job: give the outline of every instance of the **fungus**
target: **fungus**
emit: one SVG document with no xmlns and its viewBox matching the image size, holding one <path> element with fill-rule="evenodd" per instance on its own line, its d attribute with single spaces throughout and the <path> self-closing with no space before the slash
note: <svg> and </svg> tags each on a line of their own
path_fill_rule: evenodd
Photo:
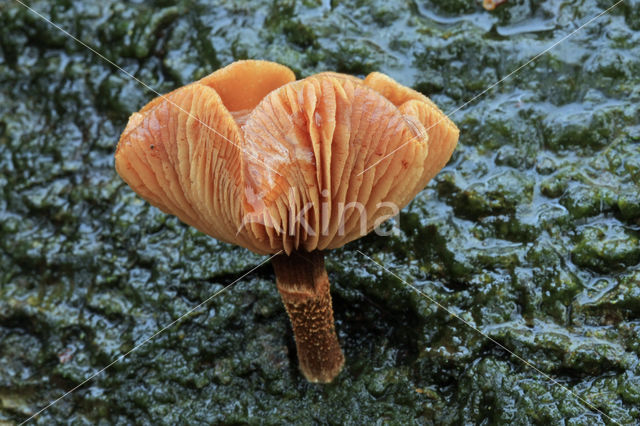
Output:
<svg viewBox="0 0 640 426">
<path fill-rule="evenodd" d="M 485 10 L 492 11 L 496 9 L 499 6 L 504 3 L 508 0 L 483 0 L 483 6 Z"/>
<path fill-rule="evenodd" d="M 216 239 L 233 243 L 260 254 L 281 253 L 272 259 L 278 289 L 292 323 L 301 372 L 311 382 L 330 383 L 343 367 L 344 359 L 335 331 L 329 281 L 324 264 L 324 250 L 340 247 L 366 234 L 404 207 L 448 161 L 458 140 L 458 129 L 427 97 L 377 72 L 363 79 L 328 71 L 297 81 L 290 69 L 275 63 L 251 60 L 235 62 L 196 82 L 153 100 L 130 118 L 116 149 L 116 171 L 132 189 L 153 205 Z"/>
</svg>

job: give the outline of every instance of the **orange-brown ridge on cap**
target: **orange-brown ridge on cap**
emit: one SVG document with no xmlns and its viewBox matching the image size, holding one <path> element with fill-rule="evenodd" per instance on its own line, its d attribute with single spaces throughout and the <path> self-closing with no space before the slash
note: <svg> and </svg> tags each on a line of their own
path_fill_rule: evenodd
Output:
<svg viewBox="0 0 640 426">
<path fill-rule="evenodd" d="M 333 315 L 322 250 L 339 247 L 366 234 L 384 220 L 406 205 L 448 161 L 457 143 L 459 130 L 426 96 L 401 85 L 382 73 L 373 72 L 364 79 L 327 71 L 296 81 L 293 72 L 283 65 L 265 61 L 249 60 L 235 62 L 200 80 L 155 99 L 131 116 L 116 148 L 116 170 L 135 192 L 157 207 L 216 239 L 240 245 L 259 254 L 286 252 L 274 259 L 278 287 L 293 323 L 301 368 L 310 381 L 329 382 L 341 371 L 343 359 L 333 325 Z"/>
<path fill-rule="evenodd" d="M 486 10 L 491 11 L 495 10 L 497 7 L 504 3 L 508 0 L 483 0 L 483 6 Z"/>
</svg>

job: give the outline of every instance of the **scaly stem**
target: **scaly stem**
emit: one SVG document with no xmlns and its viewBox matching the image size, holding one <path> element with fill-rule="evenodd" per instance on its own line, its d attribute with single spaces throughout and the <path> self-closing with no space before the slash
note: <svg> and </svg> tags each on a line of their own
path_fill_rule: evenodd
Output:
<svg viewBox="0 0 640 426">
<path fill-rule="evenodd" d="M 296 251 L 289 256 L 282 254 L 275 257 L 272 261 L 276 275 L 277 286 L 289 316 L 293 328 L 300 368 L 303 374 L 310 382 L 321 383 L 330 383 L 341 370 L 344 364 L 344 358 L 335 331 L 329 280 L 324 264 L 324 254 L 319 251 L 309 252 Z"/>
</svg>

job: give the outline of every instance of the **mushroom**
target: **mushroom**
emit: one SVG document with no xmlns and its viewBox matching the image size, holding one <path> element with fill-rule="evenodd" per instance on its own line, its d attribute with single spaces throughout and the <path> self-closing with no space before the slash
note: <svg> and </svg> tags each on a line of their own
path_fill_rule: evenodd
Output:
<svg viewBox="0 0 640 426">
<path fill-rule="evenodd" d="M 504 3 L 508 0 L 483 0 L 483 7 L 488 11 L 492 11 L 496 9 L 499 6 Z"/>
<path fill-rule="evenodd" d="M 272 62 L 251 60 L 235 62 L 200 80 L 155 99 L 131 116 L 116 149 L 116 171 L 132 189 L 153 205 L 216 239 L 233 243 L 260 254 L 277 254 L 273 259 L 277 287 L 292 323 L 301 372 L 311 382 L 330 383 L 343 368 L 344 358 L 335 331 L 329 281 L 324 264 L 324 251 L 339 247 L 366 234 L 404 207 L 448 161 L 457 143 L 459 130 L 427 97 L 375 71 L 363 79 L 328 71 L 296 81 L 292 70 Z"/>
</svg>

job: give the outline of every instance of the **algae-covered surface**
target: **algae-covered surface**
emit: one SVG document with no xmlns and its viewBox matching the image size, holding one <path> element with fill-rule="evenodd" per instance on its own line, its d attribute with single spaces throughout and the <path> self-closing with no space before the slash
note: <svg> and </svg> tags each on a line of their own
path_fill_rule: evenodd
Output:
<svg viewBox="0 0 640 426">
<path fill-rule="evenodd" d="M 299 373 L 291 329 L 268 262 L 31 420 L 38 424 L 380 423 L 403 424 L 636 424 L 640 411 L 640 1 L 626 0 L 451 116 L 461 129 L 459 145 L 447 167 L 401 213 L 392 237 L 373 234 L 327 254 L 337 329 L 348 362 L 332 385 L 309 384 Z M 18 424 L 268 258 L 214 240 L 147 205 L 115 174 L 113 152 L 129 115 L 156 95 L 12 0 L 0 2 L 0 424 Z M 490 14 L 476 1 L 211 1 L 48 1 L 28 1 L 30 6 L 162 94 L 201 77 L 239 58 L 260 58 L 284 63 L 302 77 L 328 69 L 361 76 L 377 69 L 430 96 L 446 113 L 454 110 L 614 3 L 606 1 L 510 1 Z M 405 282 L 382 270 L 359 251 L 387 267 Z M 469 324 L 437 307 L 436 301 Z"/>
</svg>

